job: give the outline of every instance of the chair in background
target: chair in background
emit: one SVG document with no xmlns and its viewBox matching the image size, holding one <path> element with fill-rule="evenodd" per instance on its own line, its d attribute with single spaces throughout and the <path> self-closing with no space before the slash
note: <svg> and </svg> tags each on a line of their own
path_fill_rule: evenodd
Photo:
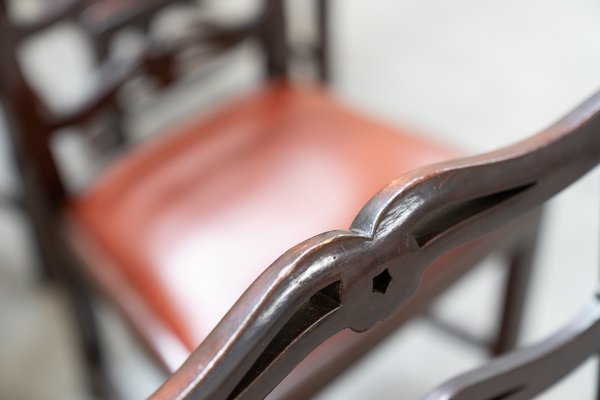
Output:
<svg viewBox="0 0 600 400">
<path fill-rule="evenodd" d="M 148 34 L 152 21 L 167 9 L 175 5 L 184 5 L 197 8 L 200 3 L 193 0 L 75 0 L 68 1 L 55 0 L 44 2 L 41 7 L 46 14 L 46 23 L 53 23 L 59 20 L 71 20 L 79 23 L 84 31 L 89 35 L 93 42 L 93 49 L 96 56 L 100 61 L 104 59 L 109 55 L 111 43 L 118 34 L 124 29 L 136 29 Z M 8 0 L 0 0 L 0 9 L 3 14 L 11 16 L 15 2 Z"/>
<path fill-rule="evenodd" d="M 37 23 L 19 27 L 2 16 L 0 38 L 1 71 L 0 86 L 25 200 L 44 261 L 65 283 L 72 298 L 94 379 L 104 386 L 101 354 L 95 327 L 90 286 L 115 302 L 165 371 L 172 373 L 201 342 L 204 349 L 217 350 L 233 325 L 248 326 L 235 316 L 253 311 L 255 296 L 268 287 L 256 283 L 237 304 L 235 311 L 208 335 L 262 269 L 287 248 L 314 234 L 350 225 L 356 214 L 374 193 L 405 171 L 457 156 L 457 151 L 370 119 L 342 105 L 322 87 L 291 81 L 283 1 L 266 0 L 261 14 L 237 26 L 209 25 L 174 43 L 150 43 L 137 57 L 117 63 L 110 59 L 101 69 L 105 74 L 98 90 L 75 113 L 59 116 L 49 115 L 25 78 L 16 57 L 19 44 L 77 10 L 78 1 Z M 411 299 L 397 308 L 404 295 L 376 310 L 379 299 L 388 299 L 387 294 L 416 289 L 419 280 L 387 266 L 386 255 L 373 254 L 362 263 L 375 276 L 356 280 L 363 294 L 329 273 L 323 276 L 318 265 L 301 278 L 321 285 L 315 293 L 304 292 L 290 307 L 300 314 L 281 316 L 258 329 L 243 332 L 254 339 L 238 342 L 233 347 L 254 345 L 234 374 L 239 374 L 258 361 L 234 392 L 248 397 L 245 386 L 261 376 L 262 368 L 285 363 L 294 366 L 305 351 L 280 359 L 278 355 L 299 332 L 312 332 L 313 323 L 371 298 L 378 299 L 358 325 L 338 320 L 334 326 L 362 331 L 386 314 L 392 317 L 361 335 L 346 330 L 311 355 L 279 389 L 285 398 L 307 398 L 410 318 L 425 313 L 436 297 L 493 251 L 503 253 L 508 270 L 497 334 L 483 344 L 494 355 L 515 346 L 535 246 L 540 214 L 534 210 L 503 229 L 457 248 L 432 262 L 421 287 Z M 115 104 L 115 98 L 127 80 L 144 72 L 169 82 L 177 54 L 192 45 L 203 44 L 218 54 L 246 40 L 253 40 L 264 50 L 266 79 L 262 87 L 202 118 L 193 118 L 120 157 L 85 190 L 75 194 L 67 190 L 49 143 L 60 128 L 81 125 Z M 275 265 L 303 262 L 317 253 L 326 240 L 341 246 L 334 253 L 321 255 L 319 263 L 335 262 L 337 252 L 375 232 L 387 240 L 414 205 L 417 211 L 430 192 L 414 192 L 405 209 L 381 203 L 382 195 L 373 200 L 354 222 L 352 231 L 335 231 L 296 247 Z M 440 202 L 440 215 L 433 209 L 413 236 L 402 235 L 385 245 L 391 253 L 432 247 L 438 234 L 451 227 L 457 216 L 473 215 L 530 188 L 524 186 L 481 193 L 449 214 Z M 316 1 L 319 38 L 311 50 L 322 84 L 330 77 L 327 53 L 327 1 Z M 261 336 L 268 325 L 269 335 L 283 329 L 266 353 L 259 354 L 270 340 Z M 192 379 L 186 366 L 166 387 L 178 386 L 181 379 Z M 257 281 L 284 279 L 288 272 L 273 277 L 274 266 Z M 445 199 L 453 204 L 469 194 L 466 188 Z M 204 350 L 193 354 L 186 365 L 206 356 Z M 268 380 L 275 382 L 289 371 L 287 366 Z M 442 180 L 431 190 L 445 192 L 446 185 Z M 312 344 L 326 337 L 317 332 Z M 210 398 L 211 389 L 202 389 Z"/>
<path fill-rule="evenodd" d="M 44 26 L 49 27 L 58 22 L 70 22 L 75 23 L 90 42 L 93 55 L 100 65 L 110 57 L 112 44 L 120 34 L 126 31 L 136 31 L 148 36 L 151 32 L 151 26 L 154 21 L 167 11 L 178 6 L 185 7 L 194 13 L 199 13 L 202 3 L 191 0 L 77 0 L 66 1 L 56 0 L 42 3 L 42 14 L 45 10 L 45 15 L 40 22 L 31 26 L 36 31 Z M 110 125 L 105 134 L 106 138 L 98 143 L 101 147 L 118 148 L 127 144 L 128 136 L 123 121 L 123 107 L 119 103 L 118 99 L 114 98 L 112 107 L 105 106 Z M 0 0 L 0 13 L 11 19 L 16 3 L 6 0 Z M 165 84 L 164 79 L 172 79 L 166 76 L 165 71 L 154 71 L 157 78 Z M 153 65 L 150 61 L 147 66 L 148 73 Z"/>
<path fill-rule="evenodd" d="M 78 21 L 93 41 L 95 54 L 99 61 L 107 58 L 110 52 L 111 41 L 124 29 L 135 29 L 147 35 L 154 19 L 167 9 L 175 5 L 183 5 L 199 9 L 199 4 L 193 0 L 152 0 L 148 1 L 132 0 L 102 0 L 93 2 L 94 3 L 83 9 Z"/>
</svg>

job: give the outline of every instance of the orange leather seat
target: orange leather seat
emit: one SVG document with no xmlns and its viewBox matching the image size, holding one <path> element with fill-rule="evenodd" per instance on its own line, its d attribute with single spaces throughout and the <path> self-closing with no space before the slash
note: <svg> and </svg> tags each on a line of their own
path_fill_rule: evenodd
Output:
<svg viewBox="0 0 600 400">
<path fill-rule="evenodd" d="M 290 86 L 281 82 L 274 82 L 207 117 L 189 121 L 160 137 L 141 146 L 110 167 L 87 192 L 72 201 L 67 212 L 79 237 L 91 237 L 109 263 L 102 268 L 118 268 L 118 274 L 146 305 L 149 313 L 190 352 L 199 344 L 246 288 L 271 262 L 288 248 L 313 235 L 332 229 L 347 228 L 366 201 L 395 177 L 416 167 L 452 157 L 455 151 L 379 123 L 341 106 L 322 89 Z"/>
</svg>

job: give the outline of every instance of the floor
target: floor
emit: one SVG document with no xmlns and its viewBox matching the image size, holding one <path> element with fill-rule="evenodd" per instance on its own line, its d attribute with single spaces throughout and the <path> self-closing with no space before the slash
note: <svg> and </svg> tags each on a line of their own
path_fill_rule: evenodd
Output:
<svg viewBox="0 0 600 400">
<path fill-rule="evenodd" d="M 484 151 L 519 140 L 548 125 L 600 87 L 600 3 L 592 0 L 464 0 L 452 2 L 440 0 L 379 0 L 377 4 L 364 0 L 335 1 L 334 32 L 334 90 L 343 101 L 393 123 L 409 126 L 465 148 L 471 153 Z M 65 303 L 57 289 L 37 281 L 34 261 L 22 219 L 15 211 L 1 209 L 0 220 L 0 399 L 28 400 L 45 399 L 89 399 L 82 382 L 81 364 L 72 344 L 76 341 Z M 593 172 L 550 203 L 538 263 L 528 303 L 523 345 L 542 339 L 566 321 L 593 296 L 598 276 L 598 172 Z M 320 395 L 318 399 L 417 399 L 441 381 L 484 361 L 484 355 L 432 329 L 425 321 L 414 321 Z M 90 65 L 74 56 L 73 48 L 85 49 L 86 42 L 69 27 L 60 27 L 31 45 L 23 55 L 29 71 L 47 97 L 58 93 L 57 108 L 66 107 L 88 87 L 78 77 Z M 244 86 L 257 71 L 241 62 L 226 71 L 229 79 L 204 83 L 201 91 L 192 85 L 183 85 L 164 98 L 169 107 L 159 107 L 153 99 L 138 105 L 144 118 L 132 119 L 131 126 L 142 137 L 215 98 L 225 97 L 235 87 Z M 142 398 L 150 394 L 162 379 L 114 312 L 100 303 L 114 377 L 128 398 Z M 444 298 L 439 307 L 457 321 L 464 321 L 481 333 L 490 329 L 495 304 L 491 300 L 501 273 L 492 259 Z M 593 399 L 595 365 L 592 361 L 540 399 Z M 90 157 L 72 158 L 76 140 L 68 136 L 57 146 L 69 161 L 86 168 Z M 1 153 L 0 187 L 15 185 L 7 151 Z M 73 181 L 88 179 L 84 173 Z M 4 150 L 6 135 L 1 135 Z"/>
</svg>

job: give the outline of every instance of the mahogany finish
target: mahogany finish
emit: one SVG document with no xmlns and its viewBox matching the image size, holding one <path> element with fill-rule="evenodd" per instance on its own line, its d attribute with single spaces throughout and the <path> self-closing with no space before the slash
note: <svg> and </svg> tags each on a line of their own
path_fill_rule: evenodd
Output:
<svg viewBox="0 0 600 400">
<path fill-rule="evenodd" d="M 457 377 L 445 383 L 427 395 L 426 400 L 457 399 L 501 399 L 520 400 L 531 399 L 556 383 L 573 371 L 591 356 L 597 355 L 600 350 L 598 342 L 600 335 L 600 302 L 597 295 L 570 323 L 542 342 L 499 358 L 477 369 Z M 600 395 L 597 387 L 596 398 Z"/>
<path fill-rule="evenodd" d="M 24 78 L 15 56 L 20 42 L 57 21 L 81 13 L 84 2 L 74 1 L 39 22 L 17 27 L 0 14 L 0 86 L 23 186 L 23 193 L 45 263 L 66 283 L 80 324 L 93 379 L 103 380 L 101 356 L 86 278 L 106 292 L 125 313 L 153 353 L 168 370 L 174 370 L 195 346 L 202 344 L 156 394 L 155 398 L 254 398 L 266 396 L 285 375 L 322 341 L 346 328 L 370 332 L 358 335 L 343 333 L 334 344 L 312 355 L 310 366 L 295 373 L 306 380 L 286 382 L 277 396 L 306 399 L 409 318 L 425 311 L 434 298 L 494 250 L 508 254 L 510 273 L 498 336 L 486 343 L 494 354 L 514 346 L 540 217 L 536 210 L 503 230 L 467 243 L 505 222 L 505 217 L 524 213 L 544 196 L 530 194 L 543 190 L 541 165 L 529 167 L 530 159 L 547 160 L 530 146 L 514 148 L 534 153 L 531 159 L 508 149 L 495 158 L 483 157 L 420 170 L 395 181 L 359 211 L 368 198 L 393 177 L 411 169 L 456 155 L 455 151 L 380 124 L 340 105 L 321 89 L 286 84 L 290 51 L 287 44 L 283 3 L 278 0 L 265 0 L 265 11 L 235 28 L 209 24 L 174 43 L 150 42 L 140 54 L 129 60 L 103 63 L 104 78 L 96 92 L 71 115 L 50 116 Z M 208 43 L 216 55 L 247 39 L 257 39 L 265 51 L 265 75 L 269 76 L 264 88 L 202 120 L 194 120 L 119 159 L 81 196 L 67 192 L 49 146 L 56 129 L 86 123 L 104 110 L 114 110 L 117 94 L 129 79 L 144 72 L 167 84 L 174 79 L 172 66 L 177 54 L 190 46 Z M 329 79 L 326 1 L 318 0 L 317 26 L 322 35 L 313 50 L 321 80 Z M 251 285 L 218 325 L 218 320 L 269 262 L 291 245 L 322 230 L 330 230 L 287 251 Z M 465 245 L 435 261 L 420 290 L 415 293 L 425 266 L 451 249 Z M 519 182 L 519 171 L 525 164 L 536 180 Z M 240 239 L 234 244 L 215 242 L 224 228 L 227 240 Z M 218 302 L 205 298 L 210 292 L 221 296 Z M 539 145 L 555 149 L 544 136 Z M 349 230 L 331 230 L 348 225 L 358 212 Z M 369 328 L 388 315 L 387 322 Z M 511 204 L 517 207 L 502 213 Z"/>
<path fill-rule="evenodd" d="M 316 233 L 348 225 L 361 206 L 378 190 L 402 171 L 452 157 L 452 151 L 418 137 L 404 134 L 341 107 L 322 90 L 308 87 L 292 87 L 282 82 L 270 84 L 210 117 L 186 122 L 147 146 L 143 145 L 110 167 L 82 196 L 72 199 L 67 212 L 81 235 L 85 235 L 110 257 L 165 324 L 172 329 L 190 351 L 198 345 L 266 265 L 292 245 Z"/>
<path fill-rule="evenodd" d="M 436 258 L 450 250 L 488 233 L 538 206 L 582 176 L 600 162 L 600 93 L 550 128 L 522 142 L 491 153 L 425 167 L 400 176 L 370 200 L 357 216 L 349 230 L 330 231 L 307 240 L 290 249 L 274 262 L 249 288 L 211 333 L 186 361 L 151 398 L 156 399 L 252 399 L 265 397 L 300 360 L 327 338 L 346 328 L 359 332 L 367 330 L 391 315 L 416 292 L 426 267 Z M 598 301 L 594 301 L 575 322 L 544 343 L 527 350 L 506 356 L 474 373 L 460 377 L 435 391 L 428 399 L 527 399 L 540 392 L 598 350 L 599 316 Z"/>
</svg>

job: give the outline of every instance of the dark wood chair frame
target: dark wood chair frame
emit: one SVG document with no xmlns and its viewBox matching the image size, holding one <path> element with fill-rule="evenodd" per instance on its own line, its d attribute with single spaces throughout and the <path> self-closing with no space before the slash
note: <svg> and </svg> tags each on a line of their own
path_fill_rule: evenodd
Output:
<svg viewBox="0 0 600 400">
<path fill-rule="evenodd" d="M 520 400 L 531 399 L 561 380 L 590 357 L 600 355 L 600 296 L 597 291 L 588 304 L 567 324 L 558 331 L 543 341 L 523 349 L 506 354 L 479 368 L 461 375 L 441 385 L 426 396 L 424 400 L 442 400 L 495 399 Z M 522 197 L 502 206 L 498 213 L 510 218 L 517 216 L 526 208 L 543 202 L 600 164 L 600 91 L 557 123 L 539 134 L 514 146 L 470 160 L 463 160 L 463 168 L 479 174 L 478 168 L 474 163 L 495 169 L 494 174 L 502 174 L 506 177 L 517 170 L 511 169 L 520 165 L 526 168 L 535 164 L 537 169 L 520 173 L 519 180 L 536 182 L 534 187 L 517 197 Z M 598 375 L 595 398 L 600 400 L 600 375 Z M 493 226 L 498 216 L 494 214 L 489 217 Z M 486 221 L 477 221 L 484 225 Z M 438 170 L 446 166 L 440 165 Z"/>
<path fill-rule="evenodd" d="M 266 395 L 294 365 L 319 343 L 341 329 L 365 330 L 391 314 L 415 292 L 421 272 L 431 260 L 451 248 L 500 225 L 502 215 L 516 215 L 532 207 L 514 207 L 502 213 L 508 204 L 519 204 L 545 188 L 534 173 L 544 176 L 539 168 L 528 168 L 534 179 L 522 183 L 519 179 L 523 172 L 508 161 L 521 166 L 524 161 L 512 154 L 500 152 L 493 162 L 486 158 L 447 164 L 441 169 L 426 168 L 396 181 L 372 200 L 357 217 L 350 230 L 330 232 L 309 240 L 286 253 L 266 270 L 201 346 L 156 394 L 155 398 L 255 398 Z M 110 60 L 100 68 L 107 73 L 98 90 L 77 110 L 67 115 L 53 116 L 43 109 L 33 89 L 28 86 L 15 56 L 20 43 L 66 17 L 81 14 L 84 1 L 74 1 L 38 22 L 23 26 L 16 26 L 0 15 L 0 86 L 5 113 L 9 124 L 16 166 L 22 182 L 23 206 L 28 212 L 43 263 L 64 282 L 72 301 L 84 342 L 85 355 L 98 389 L 104 391 L 108 386 L 102 368 L 102 358 L 88 285 L 77 266 L 79 262 L 66 245 L 61 229 L 61 210 L 67 194 L 49 145 L 54 132 L 63 127 L 80 125 L 92 119 L 99 111 L 113 107 L 119 90 L 132 77 L 145 72 L 167 83 L 172 80 L 172 62 L 181 50 L 196 44 L 210 45 L 217 55 L 248 38 L 256 38 L 265 51 L 265 75 L 270 78 L 288 75 L 290 52 L 285 33 L 284 3 L 280 0 L 264 0 L 265 10 L 255 19 L 236 27 L 209 26 L 176 43 L 150 43 L 138 57 L 118 63 Z M 505 239 L 509 262 L 497 337 L 483 344 L 494 355 L 513 348 L 517 338 L 540 219 L 539 209 L 522 219 L 522 236 Z M 471 268 L 469 262 L 420 291 L 411 300 L 411 308 L 404 308 L 353 343 L 352 352 L 344 348 L 329 362 L 316 368 L 309 378 L 312 384 L 295 388 L 285 395 L 289 398 L 305 398 L 313 394 L 410 317 L 427 311 L 434 298 Z M 320 80 L 327 83 L 330 75 L 327 26 L 328 1 L 316 0 L 318 41 L 312 50 Z M 439 324 L 473 342 L 482 343 L 455 327 Z M 473 254 L 473 262 L 484 258 L 492 249 L 482 248 Z M 373 290 L 380 283 L 386 288 Z"/>
<path fill-rule="evenodd" d="M 248 399 L 261 398 L 268 394 L 302 358 L 335 333 L 348 328 L 361 332 L 372 328 L 380 321 L 392 316 L 397 309 L 416 293 L 423 273 L 431 262 L 445 252 L 506 225 L 508 221 L 530 212 L 600 163 L 600 92 L 551 127 L 524 141 L 491 153 L 425 167 L 401 176 L 372 198 L 357 216 L 350 229 L 327 232 L 309 239 L 286 252 L 255 281 L 207 338 L 176 373 L 155 392 L 151 399 Z M 572 323 L 547 340 L 530 348 L 504 356 L 475 371 L 456 378 L 434 390 L 426 399 L 499 400 L 529 399 L 543 391 L 598 351 L 600 334 L 600 302 L 597 295 Z M 389 287 L 384 293 L 372 290 L 381 275 L 386 274 Z"/>
<path fill-rule="evenodd" d="M 60 2 L 52 7 L 46 16 L 40 22 L 26 26 L 21 26 L 19 36 L 28 37 L 42 31 L 58 22 L 69 20 L 77 24 L 91 41 L 93 53 L 97 62 L 101 63 L 110 57 L 110 48 L 116 37 L 125 30 L 135 30 L 147 36 L 150 32 L 153 21 L 162 13 L 173 6 L 179 4 L 200 9 L 202 1 L 186 0 L 127 0 L 120 2 L 111 0 L 102 2 L 101 0 L 72 0 L 68 3 Z M 97 144 L 102 148 L 119 148 L 128 144 L 129 140 L 124 124 L 124 111 L 115 96 L 112 100 L 112 107 L 104 106 L 110 125 L 106 131 L 106 138 Z M 153 57 L 149 55 L 145 61 L 145 70 L 163 85 L 171 83 L 173 79 L 173 72 L 170 67 L 172 60 L 162 59 L 166 55 L 162 54 Z M 8 17 L 9 6 L 7 0 L 0 0 L 0 13 Z"/>
<path fill-rule="evenodd" d="M 179 3 L 195 6 L 201 5 L 201 1 L 187 0 L 141 0 L 105 1 L 103 5 L 101 0 L 72 0 L 68 2 L 60 2 L 48 5 L 49 12 L 40 22 L 30 26 L 36 32 L 50 26 L 59 21 L 71 20 L 79 23 L 84 31 L 88 33 L 93 42 L 93 49 L 98 60 L 104 60 L 108 55 L 111 43 L 115 36 L 125 29 L 138 29 L 147 34 L 153 21 L 162 11 L 171 6 Z M 0 11 L 3 15 L 7 15 L 10 1 L 0 0 Z"/>
</svg>

